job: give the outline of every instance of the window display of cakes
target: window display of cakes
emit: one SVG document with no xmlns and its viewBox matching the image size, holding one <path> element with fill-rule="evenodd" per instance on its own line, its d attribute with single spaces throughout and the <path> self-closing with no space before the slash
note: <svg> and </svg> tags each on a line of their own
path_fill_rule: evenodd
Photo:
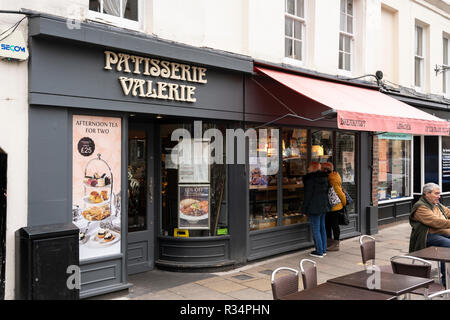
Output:
<svg viewBox="0 0 450 320">
<path fill-rule="evenodd" d="M 87 223 L 80 223 L 80 245 L 86 245 L 93 248 L 109 245 L 116 242 L 120 237 L 120 230 L 115 230 L 112 221 L 112 199 L 114 201 L 112 172 L 107 162 L 103 160 L 99 154 L 97 158 L 92 159 L 86 164 L 83 182 L 83 188 L 84 194 L 81 215 Z M 103 172 L 101 175 L 99 172 Z"/>
</svg>

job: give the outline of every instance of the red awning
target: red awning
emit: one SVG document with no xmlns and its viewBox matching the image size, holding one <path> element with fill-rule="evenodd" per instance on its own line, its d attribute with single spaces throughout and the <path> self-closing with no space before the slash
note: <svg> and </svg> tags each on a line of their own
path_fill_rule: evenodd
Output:
<svg viewBox="0 0 450 320">
<path fill-rule="evenodd" d="M 308 98 L 322 105 L 330 110 L 335 110 L 337 114 L 338 128 L 342 129 L 405 133 L 424 135 L 448 135 L 450 130 L 450 123 L 393 98 L 376 90 L 369 89 L 301 76 L 258 67 L 254 69 L 264 74 L 299 94 Z"/>
</svg>

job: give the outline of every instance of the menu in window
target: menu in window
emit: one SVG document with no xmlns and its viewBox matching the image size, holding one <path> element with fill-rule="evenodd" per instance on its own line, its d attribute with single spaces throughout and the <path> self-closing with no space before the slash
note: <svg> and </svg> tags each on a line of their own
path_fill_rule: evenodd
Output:
<svg viewBox="0 0 450 320">
<path fill-rule="evenodd" d="M 343 174 L 342 181 L 345 183 L 353 183 L 354 181 L 354 174 L 355 170 L 354 165 L 354 152 L 342 152 L 343 162 L 342 160 L 343 166 Z"/>
<path fill-rule="evenodd" d="M 442 190 L 443 192 L 450 191 L 450 138 L 446 137 L 442 137 Z"/>
<path fill-rule="evenodd" d="M 178 148 L 179 152 L 178 162 L 179 166 L 178 169 L 179 183 L 209 183 L 210 178 L 209 175 L 209 142 L 205 141 L 196 141 L 193 143 L 191 142 L 181 143 Z"/>
<path fill-rule="evenodd" d="M 181 229 L 209 229 L 210 205 L 210 185 L 179 185 L 179 202 L 178 227 Z"/>
</svg>

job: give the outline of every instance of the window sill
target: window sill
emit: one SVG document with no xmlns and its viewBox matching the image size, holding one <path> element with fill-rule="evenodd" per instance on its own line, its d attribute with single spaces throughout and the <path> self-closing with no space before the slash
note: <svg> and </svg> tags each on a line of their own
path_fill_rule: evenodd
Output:
<svg viewBox="0 0 450 320">
<path fill-rule="evenodd" d="M 397 199 L 384 200 L 378 201 L 379 206 L 381 203 L 381 205 L 386 204 L 397 202 L 413 200 L 415 198 L 411 196 L 410 197 L 396 198 Z"/>
<path fill-rule="evenodd" d="M 118 27 L 132 30 L 137 31 L 142 31 L 142 26 L 140 21 L 135 21 L 123 18 L 116 17 L 111 15 L 98 13 L 99 12 L 89 11 L 87 16 L 87 20 L 95 22 L 100 23 L 106 24 Z"/>
<path fill-rule="evenodd" d="M 283 59 L 283 63 L 286 64 L 298 67 L 304 67 L 305 65 L 304 61 L 303 60 L 299 60 L 287 57 L 284 57 Z"/>
</svg>

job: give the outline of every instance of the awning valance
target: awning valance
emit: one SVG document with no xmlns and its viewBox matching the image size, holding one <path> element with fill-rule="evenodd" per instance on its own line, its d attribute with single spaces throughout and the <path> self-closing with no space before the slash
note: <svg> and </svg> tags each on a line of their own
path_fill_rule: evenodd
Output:
<svg viewBox="0 0 450 320">
<path fill-rule="evenodd" d="M 421 135 L 448 135 L 450 130 L 450 123 L 393 98 L 376 90 L 369 89 L 322 80 L 259 67 L 255 67 L 255 70 L 275 80 L 281 84 L 301 95 L 321 105 L 325 111 L 328 110 L 337 112 L 337 128 L 355 130 L 407 133 Z M 302 108 L 295 108 L 296 113 L 301 116 Z"/>
</svg>

